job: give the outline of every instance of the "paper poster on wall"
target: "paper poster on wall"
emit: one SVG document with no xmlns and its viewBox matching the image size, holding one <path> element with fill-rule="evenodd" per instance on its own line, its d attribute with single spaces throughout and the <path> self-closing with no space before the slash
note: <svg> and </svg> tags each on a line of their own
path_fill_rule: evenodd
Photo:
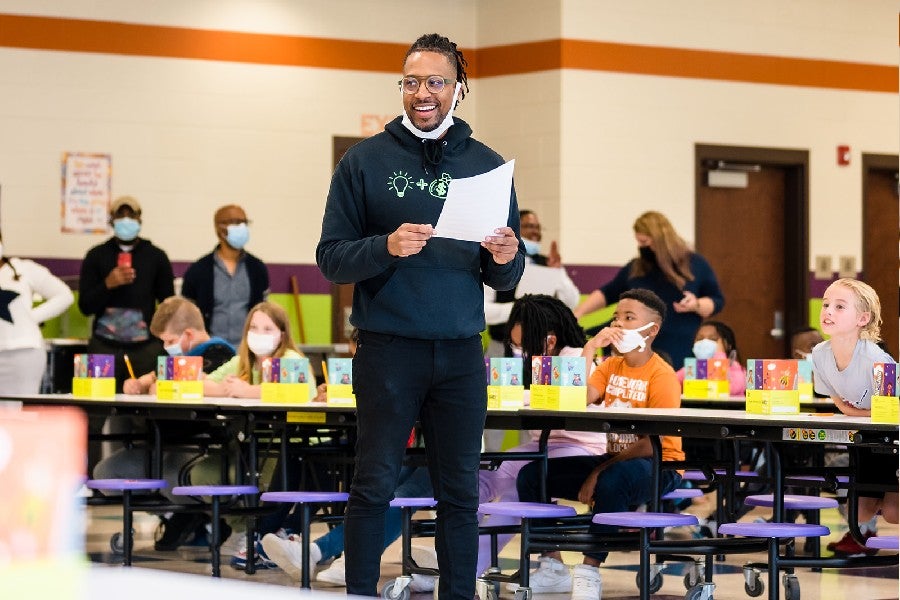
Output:
<svg viewBox="0 0 900 600">
<path fill-rule="evenodd" d="M 111 191 L 111 155 L 105 154 L 64 152 L 62 158 L 62 172 L 61 176 L 62 194 L 62 233 L 108 233 L 108 213 Z"/>
</svg>

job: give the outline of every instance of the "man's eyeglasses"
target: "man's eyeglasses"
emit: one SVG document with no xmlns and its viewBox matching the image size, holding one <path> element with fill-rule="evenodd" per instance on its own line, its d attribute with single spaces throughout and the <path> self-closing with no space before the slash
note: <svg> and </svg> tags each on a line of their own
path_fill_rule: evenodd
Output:
<svg viewBox="0 0 900 600">
<path fill-rule="evenodd" d="M 440 93 L 447 84 L 455 83 L 455 79 L 448 79 L 435 75 L 425 77 L 407 76 L 398 81 L 398 84 L 404 93 L 411 95 L 417 93 L 422 82 L 424 82 L 427 90 L 434 94 Z"/>
<path fill-rule="evenodd" d="M 231 219 L 219 221 L 218 220 L 217 225 L 222 226 L 237 225 L 246 224 L 248 225 L 252 222 L 248 219 L 239 219 Z"/>
</svg>

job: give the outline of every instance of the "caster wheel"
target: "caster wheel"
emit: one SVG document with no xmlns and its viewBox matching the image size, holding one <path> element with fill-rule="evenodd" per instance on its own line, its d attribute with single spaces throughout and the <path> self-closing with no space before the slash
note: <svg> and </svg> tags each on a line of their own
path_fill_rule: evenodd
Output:
<svg viewBox="0 0 900 600">
<path fill-rule="evenodd" d="M 800 600 L 800 587 L 798 579 L 795 575 L 786 575 L 783 577 L 784 595 L 785 600 Z"/>
<path fill-rule="evenodd" d="M 532 600 L 532 592 L 531 588 L 518 588 L 514 593 L 514 600 Z"/>
<path fill-rule="evenodd" d="M 658 592 L 661 588 L 663 584 L 663 578 L 662 573 L 658 572 L 652 576 L 650 580 L 648 589 L 650 594 L 654 594 Z M 635 579 L 637 588 L 640 589 L 641 585 L 640 574 L 638 574 Z"/>
<path fill-rule="evenodd" d="M 410 600 L 411 593 L 407 585 L 402 586 L 400 589 L 397 589 L 397 579 L 384 587 L 381 593 L 381 597 L 385 600 Z"/>
<path fill-rule="evenodd" d="M 690 591 L 699 583 L 699 579 L 696 572 L 692 569 L 683 577 L 683 582 L 685 589 Z"/>
<path fill-rule="evenodd" d="M 111 536 L 110 541 L 110 549 L 113 554 L 120 556 L 124 554 L 125 550 L 125 537 L 122 532 L 116 532 Z M 132 540 L 134 535 L 134 531 L 132 529 Z M 132 545 L 133 548 L 133 542 Z"/>
<path fill-rule="evenodd" d="M 702 598 L 703 590 L 703 586 L 697 586 L 689 589 L 685 596 L 685 600 L 701 600 Z"/>
<path fill-rule="evenodd" d="M 765 587 L 762 581 L 757 577 L 752 588 L 746 581 L 744 586 L 746 594 L 751 597 L 757 597 L 761 596 L 764 592 Z"/>
</svg>

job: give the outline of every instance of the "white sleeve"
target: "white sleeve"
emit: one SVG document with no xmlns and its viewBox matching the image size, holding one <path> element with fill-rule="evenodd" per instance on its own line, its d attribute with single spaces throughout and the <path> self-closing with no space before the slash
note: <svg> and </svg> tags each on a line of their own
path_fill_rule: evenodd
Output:
<svg viewBox="0 0 900 600">
<path fill-rule="evenodd" d="M 486 325 L 494 325 L 503 324 L 507 322 L 509 318 L 513 304 L 512 302 L 508 303 L 496 303 L 496 290 L 484 284 L 484 308 Z"/>
<path fill-rule="evenodd" d="M 43 266 L 29 260 L 16 260 L 16 267 L 34 291 L 46 300 L 32 309 L 32 317 L 35 323 L 42 323 L 65 312 L 74 301 L 74 297 L 68 286 Z"/>
<path fill-rule="evenodd" d="M 564 268 L 560 267 L 561 272 L 560 283 L 560 288 L 556 291 L 557 298 L 570 308 L 573 309 L 579 304 L 581 295 L 579 290 L 570 278 Z"/>
</svg>

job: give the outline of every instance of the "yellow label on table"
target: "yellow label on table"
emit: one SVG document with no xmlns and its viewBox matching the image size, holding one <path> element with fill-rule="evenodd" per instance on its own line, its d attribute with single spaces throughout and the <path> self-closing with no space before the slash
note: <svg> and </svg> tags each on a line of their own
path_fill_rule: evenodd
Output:
<svg viewBox="0 0 900 600">
<path fill-rule="evenodd" d="M 516 410 L 524 407 L 524 386 L 502 385 L 489 385 L 487 388 L 487 408 L 492 409 L 505 409 Z"/>
<path fill-rule="evenodd" d="M 586 411 L 587 388 L 583 386 L 563 386 L 541 385 L 532 385 L 530 389 L 530 405 L 532 409 L 571 411 Z"/>
<path fill-rule="evenodd" d="M 900 420 L 900 398 L 893 396 L 873 396 L 871 400 L 871 419 L 873 423 L 880 423 L 897 424 Z"/>
<path fill-rule="evenodd" d="M 289 423 L 304 423 L 325 424 L 327 415 L 323 412 L 306 412 L 290 411 L 286 413 L 286 421 Z"/>
<path fill-rule="evenodd" d="M 352 384 L 328 384 L 326 388 L 326 403 L 330 406 L 357 406 Z"/>
<path fill-rule="evenodd" d="M 262 402 L 285 404 L 307 404 L 310 402 L 309 393 L 309 383 L 261 383 L 261 398 Z"/>
<path fill-rule="evenodd" d="M 800 382 L 802 383 L 798 383 L 799 401 L 802 402 L 812 402 L 813 398 L 813 383 L 809 382 L 805 383 Z"/>
<path fill-rule="evenodd" d="M 800 410 L 799 397 L 799 390 L 763 390 L 762 400 L 763 404 L 763 414 L 799 414 Z"/>
<path fill-rule="evenodd" d="M 104 400 L 115 400 L 116 386 L 115 378 L 94 378 L 74 377 L 72 385 L 72 393 L 75 398 L 82 398 Z"/>
<path fill-rule="evenodd" d="M 799 390 L 746 390 L 746 404 L 745 409 L 747 413 L 768 415 L 773 414 L 799 414 L 800 410 L 800 394 Z"/>
<path fill-rule="evenodd" d="M 763 390 L 746 390 L 746 399 L 745 412 L 752 414 L 763 414 L 762 394 Z"/>
<path fill-rule="evenodd" d="M 156 384 L 156 394 L 159 401 L 165 401 L 202 400 L 204 396 L 203 391 L 203 382 L 195 380 L 186 381 L 164 380 L 158 380 Z"/>
<path fill-rule="evenodd" d="M 720 380 L 685 380 L 683 383 L 683 396 L 687 398 L 695 398 L 699 399 L 714 398 L 729 398 L 729 382 Z"/>
</svg>

